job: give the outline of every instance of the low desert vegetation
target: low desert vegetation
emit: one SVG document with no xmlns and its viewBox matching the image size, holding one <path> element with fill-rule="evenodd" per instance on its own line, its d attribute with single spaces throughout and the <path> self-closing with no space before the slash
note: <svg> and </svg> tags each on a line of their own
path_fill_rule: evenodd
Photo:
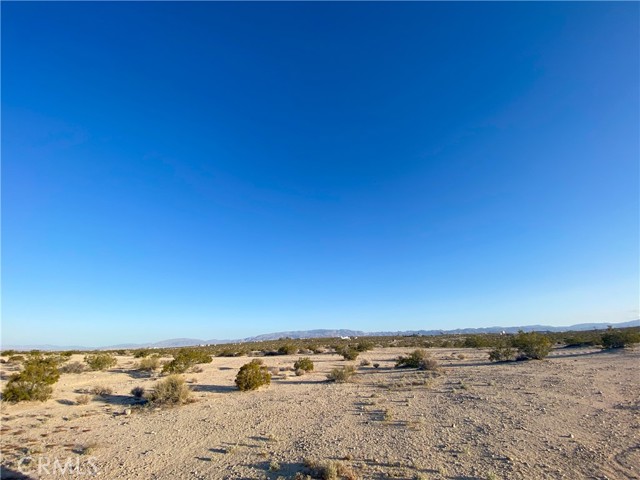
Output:
<svg viewBox="0 0 640 480">
<path fill-rule="evenodd" d="M 113 394 L 113 388 L 109 387 L 102 385 L 97 385 L 93 387 L 92 387 L 90 391 L 93 395 L 99 396 L 102 397 L 106 397 Z"/>
<path fill-rule="evenodd" d="M 88 370 L 87 365 L 80 362 L 73 362 L 66 364 L 59 367 L 59 372 L 63 374 L 79 374 L 84 372 Z"/>
<path fill-rule="evenodd" d="M 133 397 L 140 399 L 144 397 L 145 391 L 144 387 L 136 386 L 130 392 Z"/>
<path fill-rule="evenodd" d="M 86 394 L 83 394 L 76 397 L 76 403 L 79 405 L 84 405 L 88 404 L 91 400 L 91 396 L 90 396 Z"/>
<path fill-rule="evenodd" d="M 156 383 L 150 393 L 148 394 L 147 399 L 151 404 L 159 406 L 178 406 L 189 402 L 191 397 L 191 392 L 189 388 L 186 384 L 184 378 L 179 375 L 171 375 Z"/>
<path fill-rule="evenodd" d="M 32 401 L 45 401 L 51 397 L 53 390 L 52 385 L 56 383 L 60 376 L 57 363 L 53 359 L 47 358 L 38 355 L 34 355 L 24 361 L 24 367 L 22 371 L 11 376 L 2 394 L 3 400 L 9 402 Z"/>
<path fill-rule="evenodd" d="M 637 332 L 629 330 L 618 330 L 610 328 L 601 336 L 601 342 L 604 349 L 613 349 L 629 347 L 640 342 L 640 332 Z"/>
<path fill-rule="evenodd" d="M 357 480 L 359 478 L 352 468 L 338 461 L 320 461 L 313 459 L 305 459 L 303 463 L 306 468 L 310 470 L 311 476 L 313 478 L 317 478 L 325 480 L 336 480 L 340 479 L 349 480 Z"/>
<path fill-rule="evenodd" d="M 197 349 L 183 348 L 178 351 L 174 356 L 173 360 L 165 365 L 163 368 L 163 373 L 177 374 L 185 372 L 197 364 L 201 364 L 212 363 L 212 356 L 201 350 Z"/>
<path fill-rule="evenodd" d="M 348 381 L 352 378 L 355 373 L 355 367 L 351 366 L 347 366 L 343 367 L 333 368 L 327 375 L 327 379 L 332 382 L 343 383 Z"/>
<path fill-rule="evenodd" d="M 161 365 L 160 361 L 160 357 L 157 353 L 149 356 L 143 357 L 141 359 L 137 364 L 135 368 L 139 371 L 146 372 L 153 372 L 160 369 Z"/>
<path fill-rule="evenodd" d="M 502 344 L 497 346 L 489 352 L 489 360 L 495 362 L 504 362 L 511 361 L 515 360 L 517 354 L 517 350 L 513 347 L 512 347 L 510 342 L 503 342 Z"/>
<path fill-rule="evenodd" d="M 348 346 L 346 346 L 337 350 L 337 353 L 343 356 L 344 360 L 348 360 L 351 361 L 356 360 L 360 352 L 356 349 Z"/>
<path fill-rule="evenodd" d="M 294 369 L 297 370 L 299 369 L 304 371 L 305 372 L 310 372 L 314 370 L 314 365 L 312 360 L 308 357 L 300 357 L 294 364 Z"/>
<path fill-rule="evenodd" d="M 526 333 L 521 330 L 513 339 L 512 345 L 518 349 L 518 359 L 544 359 L 550 352 L 552 348 L 551 340 L 547 337 L 537 332 L 530 332 Z"/>
<path fill-rule="evenodd" d="M 13 364 L 20 364 L 24 362 L 25 361 L 25 357 L 22 355 L 11 355 L 7 360 L 8 363 Z"/>
<path fill-rule="evenodd" d="M 416 349 L 408 356 L 402 356 L 398 357 L 395 367 L 398 368 L 416 368 L 420 370 L 437 370 L 439 367 L 438 363 L 425 349 Z"/>
<path fill-rule="evenodd" d="M 283 355 L 293 355 L 297 353 L 298 353 L 298 347 L 292 344 L 285 344 L 278 349 L 278 354 Z"/>
<path fill-rule="evenodd" d="M 261 386 L 270 384 L 271 380 L 271 375 L 266 367 L 261 360 L 255 359 L 241 367 L 235 379 L 235 383 L 239 390 L 244 391 L 253 390 L 258 388 Z"/>
<path fill-rule="evenodd" d="M 113 355 L 106 353 L 100 353 L 96 354 L 92 354 L 84 356 L 84 360 L 92 371 L 101 371 L 106 370 L 113 367 L 117 364 L 117 360 Z"/>
</svg>

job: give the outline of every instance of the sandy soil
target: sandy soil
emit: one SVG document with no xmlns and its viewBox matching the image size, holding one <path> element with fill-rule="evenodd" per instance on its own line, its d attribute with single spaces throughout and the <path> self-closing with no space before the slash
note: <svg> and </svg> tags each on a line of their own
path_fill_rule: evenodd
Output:
<svg viewBox="0 0 640 480">
<path fill-rule="evenodd" d="M 131 370 L 135 362 L 132 357 L 119 357 L 118 367 L 110 371 L 63 375 L 54 388 L 54 398 L 44 403 L 2 404 L 2 450 L 3 478 L 11 478 L 20 465 L 30 478 L 72 478 L 92 476 L 108 479 L 261 479 L 294 478 L 297 472 L 310 473 L 303 465 L 304 459 L 337 460 L 363 479 L 639 479 L 640 473 L 640 349 L 607 353 L 589 349 L 555 350 L 547 360 L 490 365 L 485 351 L 466 349 L 430 349 L 443 367 L 441 375 L 434 378 L 423 372 L 393 369 L 394 359 L 409 349 L 379 349 L 361 354 L 356 362 L 346 362 L 334 354 L 311 355 L 316 371 L 300 377 L 289 371 L 274 377 L 271 385 L 252 392 L 238 392 L 234 385 L 235 374 L 248 358 L 216 358 L 199 373 L 185 374 L 197 401 L 179 408 L 123 413 L 133 399 L 129 392 L 135 386 L 151 387 L 155 380 Z M 326 373 L 333 367 L 359 363 L 363 359 L 381 363 L 379 368 L 360 367 L 352 383 L 336 384 L 326 383 Z M 82 389 L 105 384 L 113 389 L 113 395 L 95 399 L 86 405 L 74 404 Z M 264 357 L 270 367 L 290 367 L 299 356 Z M 11 368 L 2 363 L 3 385 Z"/>
</svg>

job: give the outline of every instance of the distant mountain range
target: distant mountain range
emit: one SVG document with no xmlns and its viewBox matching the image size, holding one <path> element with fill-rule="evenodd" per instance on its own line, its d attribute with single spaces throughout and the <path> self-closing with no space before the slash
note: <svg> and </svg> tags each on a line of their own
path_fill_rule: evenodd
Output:
<svg viewBox="0 0 640 480">
<path fill-rule="evenodd" d="M 114 345 L 106 347 L 65 346 L 49 345 L 1 345 L 3 350 L 11 349 L 18 350 L 91 350 L 95 349 L 104 350 L 143 348 L 170 348 L 201 345 L 210 345 L 277 340 L 284 338 L 296 339 L 313 338 L 357 337 L 368 336 L 396 336 L 419 335 L 431 336 L 445 334 L 465 334 L 498 333 L 502 332 L 511 333 L 516 333 L 520 330 L 527 331 L 552 332 L 573 331 L 584 331 L 598 329 L 606 329 L 609 325 L 616 328 L 635 327 L 640 326 L 640 319 L 621 323 L 585 323 L 559 327 L 543 325 L 534 325 L 510 327 L 503 327 L 499 326 L 479 328 L 469 328 L 449 330 L 422 330 L 369 332 L 345 329 L 321 329 L 298 331 L 288 331 L 271 333 L 235 340 L 206 340 L 186 338 L 171 339 L 153 343 L 135 344 L 131 343 Z"/>
</svg>

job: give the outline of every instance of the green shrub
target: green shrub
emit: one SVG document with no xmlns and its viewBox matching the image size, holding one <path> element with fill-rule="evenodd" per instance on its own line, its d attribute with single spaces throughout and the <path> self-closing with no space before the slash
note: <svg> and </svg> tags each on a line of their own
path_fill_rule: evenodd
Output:
<svg viewBox="0 0 640 480">
<path fill-rule="evenodd" d="M 83 360 L 88 364 L 89 368 L 94 371 L 100 371 L 108 369 L 116 365 L 117 361 L 113 355 L 106 353 L 100 353 L 96 354 L 86 355 Z"/>
<path fill-rule="evenodd" d="M 148 356 L 151 354 L 151 350 L 149 349 L 138 349 L 133 352 L 133 357 L 136 358 L 143 358 Z"/>
<path fill-rule="evenodd" d="M 344 366 L 346 367 L 336 368 L 332 369 L 328 375 L 327 373 L 327 380 L 339 383 L 343 383 L 349 381 L 355 372 L 355 367 L 351 366 Z"/>
<path fill-rule="evenodd" d="M 298 352 L 298 348 L 294 345 L 290 344 L 285 344 L 278 349 L 278 353 L 281 355 L 292 355 L 297 353 Z"/>
<path fill-rule="evenodd" d="M 358 350 L 350 348 L 349 346 L 345 346 L 347 347 L 340 348 L 338 351 L 339 354 L 343 356 L 344 360 L 349 360 L 351 361 L 356 360 L 360 352 Z"/>
<path fill-rule="evenodd" d="M 640 332 L 637 332 L 629 330 L 616 330 L 609 328 L 606 333 L 602 334 L 602 344 L 605 349 L 610 349 L 623 348 L 635 344 L 640 343 Z"/>
<path fill-rule="evenodd" d="M 201 350 L 182 348 L 174 355 L 174 359 L 163 367 L 163 372 L 172 374 L 185 373 L 190 368 L 197 364 L 212 363 L 212 356 Z"/>
<path fill-rule="evenodd" d="M 489 360 L 496 362 L 502 362 L 511 361 L 515 360 L 516 354 L 516 349 L 511 346 L 507 343 L 503 343 L 502 345 L 497 346 L 489 352 Z"/>
<path fill-rule="evenodd" d="M 375 347 L 374 346 L 373 342 L 367 341 L 362 341 L 357 344 L 355 348 L 358 352 L 365 352 L 373 349 Z"/>
<path fill-rule="evenodd" d="M 545 336 L 536 332 L 530 332 L 526 333 L 521 331 L 512 339 L 512 345 L 517 348 L 519 354 L 518 358 L 523 359 L 543 359 L 550 353 L 552 346 L 551 341 Z"/>
<path fill-rule="evenodd" d="M 19 373 L 13 374 L 10 378 L 3 392 L 3 400 L 10 402 L 30 401 L 33 400 L 44 401 L 50 398 L 53 390 L 51 386 L 58 381 L 60 374 L 57 367 L 57 363 L 53 359 L 45 358 L 38 356 L 33 356 L 24 362 L 24 369 Z"/>
<path fill-rule="evenodd" d="M 262 361 L 258 359 L 255 359 L 241 367 L 236 377 L 235 382 L 236 386 L 242 391 L 253 390 L 258 388 L 261 386 L 270 384 L 271 379 L 271 375 L 268 371 L 266 366 L 264 366 Z"/>
<path fill-rule="evenodd" d="M 166 378 L 156 383 L 153 389 L 147 397 L 150 403 L 157 405 L 168 406 L 174 406 L 186 403 L 190 400 L 191 391 L 185 382 L 184 378 L 178 375 L 171 375 Z"/>
<path fill-rule="evenodd" d="M 437 370 L 439 366 L 436 360 L 432 358 L 428 352 L 423 349 L 416 349 L 408 357 L 402 356 L 398 357 L 395 367 L 398 368 L 416 368 L 420 370 Z"/>
<path fill-rule="evenodd" d="M 313 361 L 310 358 L 306 357 L 300 357 L 294 364 L 294 369 L 297 370 L 299 369 L 308 372 L 313 371 L 314 367 Z"/>
</svg>

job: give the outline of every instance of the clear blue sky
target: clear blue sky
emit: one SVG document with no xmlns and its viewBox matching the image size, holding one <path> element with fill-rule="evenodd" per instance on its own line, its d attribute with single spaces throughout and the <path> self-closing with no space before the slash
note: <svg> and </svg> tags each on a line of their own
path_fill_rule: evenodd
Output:
<svg viewBox="0 0 640 480">
<path fill-rule="evenodd" d="M 180 337 L 235 338 L 273 331 L 318 328 L 385 330 L 624 321 L 638 318 L 639 270 L 639 3 L 625 3 L 29 3 L 2 3 L 2 331 L 4 344 L 52 343 L 97 346 Z"/>
</svg>

